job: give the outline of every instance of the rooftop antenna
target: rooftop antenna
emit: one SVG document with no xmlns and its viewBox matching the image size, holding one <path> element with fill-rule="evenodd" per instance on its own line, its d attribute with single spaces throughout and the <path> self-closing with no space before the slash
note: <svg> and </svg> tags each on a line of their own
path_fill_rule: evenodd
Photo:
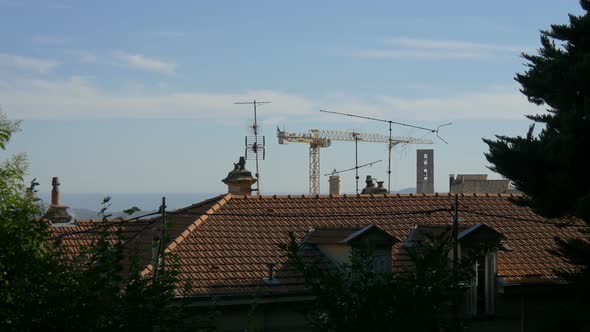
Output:
<svg viewBox="0 0 590 332">
<path fill-rule="evenodd" d="M 405 123 L 389 120 L 346 113 L 324 110 L 319 110 L 321 112 L 339 115 L 370 120 L 375 121 L 389 123 L 389 135 L 388 158 L 388 193 L 391 193 L 391 155 L 393 146 L 392 129 L 393 124 L 407 127 L 429 131 L 431 133 L 435 133 L 437 137 L 446 144 L 449 143 L 439 135 L 439 131 L 441 127 L 450 125 L 453 123 L 447 123 L 439 125 L 436 129 L 413 125 Z M 358 191 L 358 178 L 357 180 L 357 193 Z"/>
<path fill-rule="evenodd" d="M 351 171 L 357 169 L 356 165 L 355 167 L 350 168 L 342 170 L 337 170 L 335 169 L 331 172 L 323 175 L 326 176 L 332 176 L 341 173 Z M 362 168 L 364 167 L 371 166 L 382 161 L 383 160 L 379 160 L 375 161 L 361 165 L 358 166 L 358 168 Z"/>
<path fill-rule="evenodd" d="M 357 157 L 355 167 L 338 171 L 338 170 L 334 169 L 331 173 L 324 174 L 324 176 L 332 176 L 341 173 L 350 171 L 355 170 L 356 187 L 356 191 L 357 195 L 359 193 L 358 184 L 359 177 L 358 174 L 358 169 L 364 167 L 371 166 L 382 161 L 383 160 L 379 160 L 368 163 L 362 165 L 358 165 L 358 159 Z"/>
<path fill-rule="evenodd" d="M 255 159 L 256 171 L 255 175 L 257 180 L 256 187 L 253 191 L 257 191 L 257 195 L 260 195 L 261 182 L 260 178 L 259 167 L 259 163 L 260 157 L 263 161 L 265 158 L 265 137 L 262 135 L 260 140 L 258 136 L 259 131 L 257 121 L 257 105 L 272 103 L 269 101 L 260 101 L 252 100 L 254 101 L 240 102 L 236 102 L 233 104 L 240 104 L 253 105 L 254 117 L 254 121 L 251 126 L 254 136 L 245 136 L 245 157 L 247 160 Z M 255 154 L 252 157 L 252 151 Z M 258 155 L 260 151 L 262 156 Z"/>
</svg>

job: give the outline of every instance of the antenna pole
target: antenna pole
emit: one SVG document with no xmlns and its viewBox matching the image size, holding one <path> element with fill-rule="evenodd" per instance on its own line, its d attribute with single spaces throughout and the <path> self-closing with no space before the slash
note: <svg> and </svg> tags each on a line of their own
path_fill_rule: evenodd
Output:
<svg viewBox="0 0 590 332">
<path fill-rule="evenodd" d="M 356 186 L 356 194 L 360 193 L 359 192 L 359 181 L 358 168 L 359 170 L 358 161 L 358 134 L 354 133 L 355 143 L 355 160 Z"/>
<path fill-rule="evenodd" d="M 391 159 L 393 143 L 392 138 L 392 124 L 393 123 L 389 122 L 389 137 L 388 156 L 388 192 L 390 195 L 391 191 Z"/>
<path fill-rule="evenodd" d="M 263 147 L 259 146 L 258 137 L 257 112 L 257 105 L 270 103 L 270 101 L 261 102 L 254 100 L 251 102 L 236 102 L 233 104 L 252 104 L 254 112 L 254 122 L 253 126 L 254 136 L 254 143 L 252 144 L 252 148 L 255 154 L 255 165 L 256 169 L 255 174 L 257 180 L 256 185 L 257 186 L 254 190 L 259 196 L 261 191 L 261 182 L 259 170 L 259 149 L 265 149 L 264 142 L 264 136 L 263 138 L 263 142 L 262 146 Z M 246 146 L 247 144 L 246 150 L 248 150 L 248 139 L 246 136 Z M 263 154 L 263 160 L 264 158 L 264 152 Z M 247 152 L 246 155 L 247 158 Z"/>
<path fill-rule="evenodd" d="M 255 158 L 256 171 L 255 175 L 257 179 L 257 191 L 256 191 L 258 196 L 260 195 L 260 191 L 261 183 L 259 172 L 258 151 L 258 140 L 257 119 L 257 104 L 256 100 L 253 101 L 254 113 L 254 128 L 255 144 L 254 142 Z"/>
<path fill-rule="evenodd" d="M 454 200 L 453 213 L 453 225 L 452 229 L 453 245 L 453 262 L 452 266 L 453 268 L 452 272 L 453 278 L 453 292 L 454 290 L 452 305 L 453 303 L 453 319 L 455 327 L 455 331 L 460 331 L 461 325 L 459 315 L 459 307 L 458 302 L 459 302 L 457 289 L 458 263 L 458 231 L 459 213 L 458 204 L 459 206 L 458 198 L 458 194 L 455 194 Z"/>
</svg>

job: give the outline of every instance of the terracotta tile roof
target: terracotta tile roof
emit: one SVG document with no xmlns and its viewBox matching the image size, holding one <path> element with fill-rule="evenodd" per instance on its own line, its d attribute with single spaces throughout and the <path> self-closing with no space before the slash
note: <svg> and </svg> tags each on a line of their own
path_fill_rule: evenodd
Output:
<svg viewBox="0 0 590 332">
<path fill-rule="evenodd" d="M 54 240 L 58 240 L 62 243 L 60 245 L 67 259 L 71 260 L 79 254 L 82 248 L 90 246 L 100 237 L 100 232 L 106 230 L 109 234 L 108 239 L 114 242 L 115 238 L 114 232 L 117 230 L 118 226 L 122 226 L 122 240 L 128 249 L 134 248 L 139 253 L 142 265 L 147 266 L 151 259 L 151 250 L 153 237 L 161 235 L 161 216 L 156 217 L 123 222 L 117 220 L 113 220 L 105 222 L 101 221 L 83 220 L 74 225 L 54 226 L 48 227 Z M 191 228 L 189 226 L 194 222 L 195 214 L 204 214 L 212 206 L 218 203 L 221 195 L 175 211 L 174 220 L 169 223 L 168 229 L 169 239 L 175 239 L 181 234 Z"/>
<path fill-rule="evenodd" d="M 287 234 L 292 230 L 300 241 L 311 228 L 342 227 L 355 227 L 362 225 L 375 224 L 398 239 L 406 239 L 412 226 L 421 224 L 438 225 L 447 225 L 451 223 L 451 216 L 447 210 L 453 203 L 453 197 L 448 194 L 409 195 L 304 196 L 244 196 L 228 195 L 220 199 L 205 215 L 195 216 L 195 221 L 167 247 L 179 256 L 182 281 L 192 284 L 195 295 L 251 293 L 258 288 L 265 288 L 268 292 L 277 293 L 303 290 L 301 277 L 285 264 L 285 254 L 277 246 L 288 241 Z M 460 195 L 461 225 L 471 226 L 480 223 L 485 224 L 504 235 L 512 251 L 499 253 L 498 263 L 499 275 L 508 283 L 518 283 L 559 282 L 554 269 L 574 269 L 560 258 L 550 255 L 547 250 L 555 248 L 553 237 L 580 237 L 579 230 L 585 226 L 580 220 L 567 227 L 560 227 L 537 215 L 527 208 L 518 206 L 511 202 L 510 195 Z M 277 262 L 275 270 L 281 284 L 267 287 L 262 280 L 267 274 L 266 262 Z M 392 251 L 394 265 L 402 242 L 395 245 Z M 437 211 L 430 213 L 416 213 L 425 210 Z"/>
<path fill-rule="evenodd" d="M 287 293 L 303 291 L 303 279 L 286 262 L 285 253 L 277 246 L 288 242 L 288 233 L 293 231 L 298 240 L 302 240 L 311 228 L 352 228 L 374 224 L 402 242 L 393 245 L 392 252 L 394 267 L 404 264 L 398 254 L 413 225 L 450 225 L 452 220 L 448 209 L 453 205 L 454 197 L 449 194 L 367 195 L 309 196 L 305 195 L 271 196 L 240 196 L 228 194 L 170 214 L 170 218 L 176 225 L 166 250 L 177 255 L 179 259 L 181 284 L 190 283 L 195 296 L 250 294 L 261 288 L 270 293 Z M 561 227 L 533 213 L 530 209 L 516 205 L 511 200 L 511 195 L 495 194 L 463 194 L 459 197 L 461 226 L 471 226 L 479 223 L 487 225 L 503 235 L 512 251 L 498 253 L 498 274 L 507 284 L 561 282 L 554 269 L 575 269 L 562 259 L 549 254 L 548 250 L 555 248 L 554 237 L 580 237 L 579 230 L 586 226 L 582 221 L 572 221 L 568 227 Z M 266 285 L 263 280 L 268 274 L 267 262 L 276 262 L 275 275 L 281 282 L 277 285 Z M 305 251 L 308 260 L 319 256 L 312 248 Z M 148 266 L 143 273 L 149 273 L 152 266 Z M 80 244 L 86 240 L 79 238 Z"/>
</svg>

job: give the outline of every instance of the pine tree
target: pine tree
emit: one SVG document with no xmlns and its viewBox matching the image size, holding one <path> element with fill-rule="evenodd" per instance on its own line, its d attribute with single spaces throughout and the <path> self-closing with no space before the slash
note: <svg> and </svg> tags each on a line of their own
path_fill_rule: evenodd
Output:
<svg viewBox="0 0 590 332">
<path fill-rule="evenodd" d="M 516 75 L 515 80 L 520 83 L 522 92 L 530 102 L 547 107 L 547 112 L 539 115 L 529 115 L 528 118 L 534 121 L 525 137 L 496 136 L 497 140 L 484 139 L 490 148 L 485 158 L 492 164 L 491 170 L 499 173 L 512 180 L 517 188 L 527 195 L 522 202 L 546 217 L 577 216 L 590 223 L 590 164 L 588 156 L 590 149 L 590 0 L 581 0 L 580 4 L 586 13 L 580 16 L 569 15 L 569 24 L 551 26 L 550 30 L 541 31 L 541 47 L 536 55 L 522 54 L 523 58 L 527 60 L 527 71 Z M 537 135 L 534 130 L 535 123 L 544 126 Z"/>
<path fill-rule="evenodd" d="M 483 139 L 490 146 L 486 157 L 492 165 L 491 169 L 511 179 L 517 188 L 527 195 L 520 201 L 545 217 L 577 217 L 582 219 L 590 226 L 590 139 L 590 0 L 581 0 L 580 4 L 586 14 L 579 16 L 569 14 L 569 24 L 551 25 L 550 30 L 541 31 L 541 47 L 536 55 L 522 54 L 528 62 L 526 72 L 516 75 L 515 79 L 521 86 L 521 91 L 532 103 L 547 107 L 546 113 L 526 116 L 534 121 L 525 137 L 496 136 L 497 140 Z M 587 299 L 590 294 L 590 244 L 587 233 L 576 239 L 556 239 L 558 247 L 553 253 L 580 267 L 576 273 L 562 272 L 561 276 L 575 285 L 576 305 L 564 309 L 559 315 L 559 330 L 578 331 L 590 331 L 590 320 L 587 315 L 590 306 Z M 544 127 L 535 135 L 535 123 Z"/>
</svg>

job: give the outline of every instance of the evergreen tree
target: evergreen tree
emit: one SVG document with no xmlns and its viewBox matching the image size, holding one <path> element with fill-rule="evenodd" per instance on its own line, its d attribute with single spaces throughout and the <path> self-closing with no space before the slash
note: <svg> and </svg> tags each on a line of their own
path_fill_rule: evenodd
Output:
<svg viewBox="0 0 590 332">
<path fill-rule="evenodd" d="M 489 151 L 485 156 L 492 165 L 491 169 L 511 179 L 517 188 L 527 195 L 522 202 L 546 217 L 577 216 L 590 223 L 590 160 L 587 156 L 590 146 L 590 0 L 581 0 L 580 4 L 586 12 L 583 16 L 569 15 L 569 24 L 559 25 L 551 25 L 551 30 L 541 31 L 541 47 L 536 55 L 524 54 L 528 69 L 514 78 L 520 83 L 522 92 L 530 102 L 547 107 L 547 113 L 526 116 L 536 123 L 544 126 L 537 135 L 532 124 L 526 137 L 496 136 L 497 140 L 483 139 L 489 146 Z"/>
<path fill-rule="evenodd" d="M 579 16 L 569 14 L 569 24 L 551 25 L 550 30 L 541 31 L 541 47 L 536 55 L 525 54 L 521 55 L 528 61 L 526 72 L 516 75 L 515 80 L 521 84 L 521 92 L 533 103 L 547 107 L 547 113 L 526 116 L 534 121 L 525 137 L 496 136 L 497 140 L 483 139 L 490 146 L 486 157 L 492 165 L 491 169 L 514 181 L 515 187 L 527 195 L 519 201 L 545 217 L 579 217 L 590 225 L 590 164 L 588 156 L 590 149 L 590 0 L 581 0 L 580 4 L 586 14 Z M 562 277 L 574 284 L 578 301 L 576 306 L 567 309 L 560 315 L 560 330 L 564 328 L 570 331 L 590 331 L 590 319 L 586 316 L 590 306 L 587 299 L 590 294 L 590 244 L 587 233 L 576 239 L 556 239 L 559 248 L 553 252 L 581 268 L 576 272 L 561 272 Z M 544 127 L 535 135 L 534 124 L 540 124 Z"/>
</svg>

